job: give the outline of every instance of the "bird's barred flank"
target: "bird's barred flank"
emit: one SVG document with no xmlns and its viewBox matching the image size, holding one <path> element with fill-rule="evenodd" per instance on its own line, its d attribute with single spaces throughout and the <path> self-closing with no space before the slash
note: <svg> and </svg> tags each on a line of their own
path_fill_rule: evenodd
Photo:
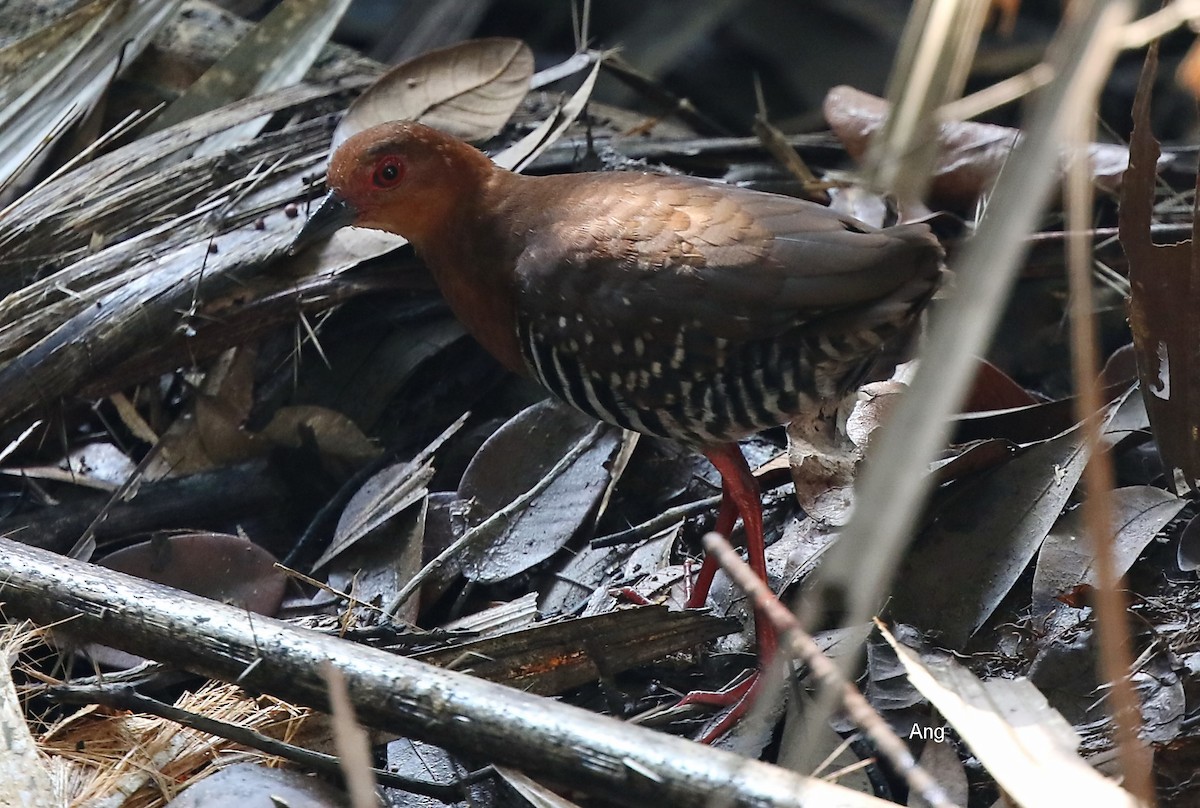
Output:
<svg viewBox="0 0 1200 808">
<path fill-rule="evenodd" d="M 735 347 L 727 340 L 714 344 L 714 372 L 690 378 L 666 371 L 661 362 L 651 361 L 648 368 L 618 371 L 587 366 L 583 354 L 564 337 L 559 328 L 539 329 L 531 320 L 518 321 L 518 336 L 523 356 L 534 378 L 556 397 L 588 415 L 626 429 L 696 445 L 732 440 L 786 422 L 790 417 L 812 406 L 818 394 L 817 385 L 800 386 L 801 381 L 817 379 L 808 346 L 759 341 Z M 836 362 L 826 372 L 838 377 L 842 369 Z M 860 362 L 862 353 L 846 355 L 850 362 Z M 629 352 L 612 351 L 614 361 Z M 646 351 L 646 339 L 640 338 Z"/>
</svg>

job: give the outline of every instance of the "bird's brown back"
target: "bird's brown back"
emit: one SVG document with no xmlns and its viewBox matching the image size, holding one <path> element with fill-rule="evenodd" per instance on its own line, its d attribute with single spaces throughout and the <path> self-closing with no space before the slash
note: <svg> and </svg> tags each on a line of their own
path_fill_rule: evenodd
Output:
<svg viewBox="0 0 1200 808">
<path fill-rule="evenodd" d="M 632 173 L 607 173 L 530 178 L 499 172 L 475 203 L 465 206 L 454 238 L 428 258 L 444 290 L 450 275 L 450 301 L 455 304 L 454 285 L 469 276 L 491 278 L 494 311 L 477 298 L 458 311 L 465 320 L 508 320 L 486 346 L 502 357 L 517 352 L 530 372 L 555 394 L 593 416 L 628 428 L 704 445 L 725 441 L 784 421 L 797 412 L 840 398 L 856 385 L 884 342 L 907 328 L 938 284 L 942 252 L 924 224 L 875 229 L 813 203 L 684 178 Z"/>
</svg>

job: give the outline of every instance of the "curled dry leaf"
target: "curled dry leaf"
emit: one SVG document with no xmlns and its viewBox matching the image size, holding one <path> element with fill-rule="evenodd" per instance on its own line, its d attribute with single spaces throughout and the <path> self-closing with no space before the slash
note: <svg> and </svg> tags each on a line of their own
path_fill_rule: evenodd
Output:
<svg viewBox="0 0 1200 808">
<path fill-rule="evenodd" d="M 1200 290 L 1195 282 L 1197 238 L 1171 245 L 1154 245 L 1151 236 L 1152 212 L 1156 185 L 1154 167 L 1160 151 L 1150 129 L 1150 97 L 1157 64 L 1157 47 L 1150 48 L 1134 102 L 1130 169 L 1120 200 L 1119 235 L 1129 261 L 1130 288 L 1130 322 L 1142 395 L 1163 463 L 1169 469 L 1179 469 L 1190 486 L 1200 482 L 1200 368 L 1195 347 L 1200 344 L 1200 319 L 1194 315 L 1200 306 Z"/>
<path fill-rule="evenodd" d="M 940 204 L 960 208 L 969 207 L 992 185 L 1020 138 L 1020 130 L 991 124 L 951 121 L 940 124 L 938 138 L 939 152 L 930 189 L 930 196 Z M 856 162 L 864 159 L 870 139 L 882 126 L 889 110 L 888 101 L 845 85 L 832 88 L 826 96 L 823 107 L 826 121 Z M 1108 191 L 1117 191 L 1129 160 L 1128 150 L 1119 145 L 1094 143 L 1088 148 L 1094 180 L 1099 187 Z"/>
<path fill-rule="evenodd" d="M 847 420 L 845 441 L 831 422 L 821 418 L 797 418 L 788 425 L 788 455 L 798 501 L 807 515 L 826 525 L 841 526 L 848 521 L 853 505 L 853 485 L 858 464 L 866 451 L 870 437 L 886 418 L 907 385 L 895 380 L 886 380 L 862 386 Z"/>
<path fill-rule="evenodd" d="M 819 416 L 813 418 L 801 416 L 787 425 L 788 453 L 797 499 L 806 514 L 824 524 L 840 526 L 848 522 L 853 505 L 853 483 L 860 453 L 854 445 L 839 435 L 834 425 Z"/>
<path fill-rule="evenodd" d="M 470 41 L 431 51 L 400 64 L 385 74 L 352 104 L 334 133 L 331 151 L 356 133 L 385 122 L 401 120 L 416 120 L 464 140 L 482 140 L 497 134 L 509 119 L 529 89 L 534 63 L 532 52 L 522 41 L 509 38 L 490 38 Z"/>
<path fill-rule="evenodd" d="M 322 457 L 342 459 L 353 462 L 364 462 L 378 456 L 381 450 L 363 433 L 353 421 L 340 413 L 323 407 L 308 405 L 296 405 L 281 408 L 258 435 L 277 445 L 296 448 L 302 446 L 311 434 Z"/>
</svg>

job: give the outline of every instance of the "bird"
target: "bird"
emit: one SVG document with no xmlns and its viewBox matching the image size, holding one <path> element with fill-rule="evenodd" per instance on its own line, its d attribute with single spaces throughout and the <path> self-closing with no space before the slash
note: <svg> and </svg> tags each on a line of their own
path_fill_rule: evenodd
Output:
<svg viewBox="0 0 1200 808">
<path fill-rule="evenodd" d="M 305 245 L 347 225 L 390 232 L 408 239 L 465 329 L 506 368 L 537 380 L 550 394 L 593 418 L 643 434 L 678 441 L 704 454 L 721 474 L 722 494 L 714 530 L 729 537 L 740 515 L 751 568 L 766 581 L 761 491 L 736 441 L 804 414 L 832 412 L 866 377 L 883 347 L 907 333 L 937 289 L 942 272 L 942 247 L 927 225 L 918 223 L 877 228 L 813 202 L 686 176 L 626 170 L 528 177 L 508 171 L 465 142 L 420 123 L 395 121 L 366 128 L 337 145 L 327 168 L 327 193 L 294 242 Z M 762 677 L 753 673 L 725 691 L 691 694 L 685 701 L 717 703 L 729 707 L 700 740 L 712 742 L 734 725 L 757 695 Z M 760 671 L 775 655 L 779 640 L 765 617 L 755 616 Z M 704 559 L 687 606 L 704 606 L 717 567 L 712 558 Z"/>
</svg>

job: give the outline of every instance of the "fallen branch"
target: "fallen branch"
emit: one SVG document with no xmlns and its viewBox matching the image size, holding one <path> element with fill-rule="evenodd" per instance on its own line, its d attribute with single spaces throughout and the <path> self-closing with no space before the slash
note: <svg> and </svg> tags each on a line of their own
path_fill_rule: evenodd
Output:
<svg viewBox="0 0 1200 808">
<path fill-rule="evenodd" d="M 0 538 L 0 596 L 7 618 L 27 618 L 42 624 L 59 623 L 54 633 L 105 643 L 136 654 L 167 661 L 181 668 L 325 711 L 329 709 L 320 663 L 329 661 L 345 675 L 356 713 L 363 724 L 441 745 L 449 750 L 541 775 L 612 803 L 639 806 L 650 804 L 734 806 L 886 806 L 882 801 L 827 782 L 632 725 L 551 700 L 248 613 L 229 606 Z"/>
</svg>

